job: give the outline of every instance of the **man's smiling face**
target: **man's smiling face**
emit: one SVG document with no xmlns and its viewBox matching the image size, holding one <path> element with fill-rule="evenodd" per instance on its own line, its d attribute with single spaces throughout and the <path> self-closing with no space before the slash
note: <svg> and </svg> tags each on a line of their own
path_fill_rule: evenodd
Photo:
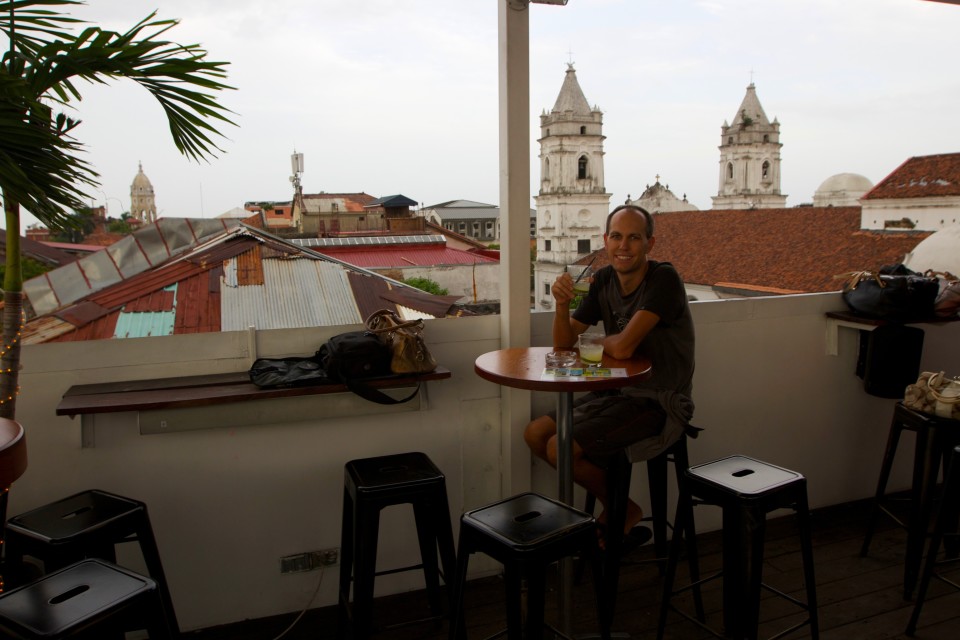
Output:
<svg viewBox="0 0 960 640">
<path fill-rule="evenodd" d="M 614 270 L 620 275 L 630 275 L 645 270 L 648 252 L 653 248 L 655 238 L 646 238 L 646 219 L 641 213 L 633 209 L 624 209 L 615 213 L 611 219 L 608 231 L 604 236 L 604 241 L 608 259 Z"/>
</svg>

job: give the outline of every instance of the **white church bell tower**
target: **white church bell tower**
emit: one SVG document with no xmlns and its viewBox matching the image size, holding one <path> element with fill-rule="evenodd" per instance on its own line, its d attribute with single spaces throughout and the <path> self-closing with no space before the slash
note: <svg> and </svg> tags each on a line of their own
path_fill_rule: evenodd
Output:
<svg viewBox="0 0 960 640">
<path fill-rule="evenodd" d="M 534 268 L 534 297 L 536 310 L 552 309 L 551 285 L 566 266 L 602 247 L 605 220 L 609 210 L 610 194 L 606 192 L 604 182 L 602 113 L 596 106 L 591 108 L 578 82 L 573 64 L 569 64 L 562 86 L 552 111 L 541 114 L 540 161 L 540 190 L 536 198 L 537 261 Z"/>
<path fill-rule="evenodd" d="M 712 198 L 714 209 L 782 208 L 786 206 L 786 196 L 781 194 L 780 153 L 779 131 L 780 125 L 776 119 L 769 121 L 756 94 L 755 85 L 751 82 L 731 125 L 724 121 L 721 134 L 718 195 Z"/>
</svg>

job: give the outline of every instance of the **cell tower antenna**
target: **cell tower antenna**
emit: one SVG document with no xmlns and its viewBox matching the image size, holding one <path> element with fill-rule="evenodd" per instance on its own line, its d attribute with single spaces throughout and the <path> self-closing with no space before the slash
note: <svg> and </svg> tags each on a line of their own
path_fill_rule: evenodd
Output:
<svg viewBox="0 0 960 640">
<path fill-rule="evenodd" d="M 300 177 L 304 170 L 304 153 L 297 153 L 295 150 L 291 157 L 291 164 L 292 174 L 289 181 L 294 185 L 295 193 L 300 194 L 301 192 L 301 182 Z"/>
</svg>

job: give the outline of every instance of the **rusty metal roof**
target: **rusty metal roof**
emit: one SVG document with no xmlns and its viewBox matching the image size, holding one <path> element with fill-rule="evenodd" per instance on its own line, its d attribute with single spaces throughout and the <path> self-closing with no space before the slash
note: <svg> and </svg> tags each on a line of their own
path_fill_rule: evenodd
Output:
<svg viewBox="0 0 960 640">
<path fill-rule="evenodd" d="M 317 252 L 334 257 L 354 265 L 369 268 L 424 266 L 437 266 L 492 263 L 497 264 L 497 260 L 483 255 L 446 247 L 447 246 L 432 243 L 424 244 L 375 246 L 326 246 L 314 248 Z"/>
<path fill-rule="evenodd" d="M 143 228 L 104 249 L 25 282 L 23 290 L 36 314 L 42 315 L 70 304 L 101 290 L 134 277 L 197 245 L 200 241 L 239 226 L 237 220 L 215 219 L 187 219 L 165 218 Z"/>
<path fill-rule="evenodd" d="M 78 277 L 90 293 L 29 321 L 23 332 L 24 344 L 58 341 L 136 337 L 231 330 L 289 328 L 358 324 L 377 308 L 399 309 L 399 304 L 425 317 L 446 315 L 456 298 L 431 296 L 403 284 L 284 241 L 265 232 L 244 225 L 197 239 L 194 245 L 127 278 L 116 279 L 116 275 L 127 271 L 128 264 L 120 262 L 111 274 L 94 282 L 88 277 L 90 269 L 74 271 L 65 276 L 56 273 L 50 282 L 62 283 Z M 57 301 L 64 290 L 52 288 L 40 294 Z M 147 260 L 147 255 L 126 255 L 129 261 Z"/>
</svg>

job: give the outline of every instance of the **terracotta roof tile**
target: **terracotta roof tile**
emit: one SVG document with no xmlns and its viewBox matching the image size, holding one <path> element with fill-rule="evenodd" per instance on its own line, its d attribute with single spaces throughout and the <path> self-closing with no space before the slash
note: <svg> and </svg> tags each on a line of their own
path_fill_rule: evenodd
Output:
<svg viewBox="0 0 960 640">
<path fill-rule="evenodd" d="M 960 153 L 911 157 L 862 197 L 867 200 L 879 199 L 954 196 L 960 195 Z"/>
<path fill-rule="evenodd" d="M 668 213 L 656 215 L 656 243 L 650 255 L 651 259 L 673 262 L 686 283 L 709 286 L 724 283 L 725 287 L 770 291 L 814 292 L 839 290 L 843 284 L 834 275 L 857 270 L 875 270 L 884 265 L 898 262 L 931 232 L 861 231 L 860 226 L 860 207 L 803 207 L 799 208 L 744 210 L 712 210 Z M 607 265 L 606 255 L 601 251 L 596 265 Z"/>
</svg>

